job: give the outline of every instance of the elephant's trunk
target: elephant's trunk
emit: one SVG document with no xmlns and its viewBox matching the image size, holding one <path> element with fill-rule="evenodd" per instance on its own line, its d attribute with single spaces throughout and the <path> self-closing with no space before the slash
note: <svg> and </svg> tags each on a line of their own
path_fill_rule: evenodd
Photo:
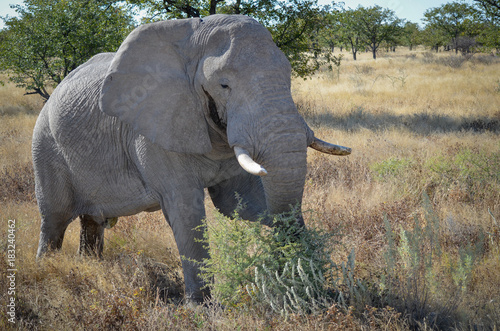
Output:
<svg viewBox="0 0 500 331">
<path fill-rule="evenodd" d="M 272 215 L 287 212 L 301 204 L 307 168 L 307 129 L 305 122 L 295 111 L 287 112 L 273 115 L 267 122 L 259 125 L 257 144 L 252 146 L 252 157 L 235 146 L 235 152 L 241 156 L 237 159 L 245 170 L 254 169 L 251 173 L 262 176 L 262 180 L 268 212 Z M 300 215 L 298 221 L 303 224 Z M 242 162 L 246 158 L 249 163 Z M 241 158 L 245 153 L 247 157 Z"/>
<path fill-rule="evenodd" d="M 282 93 L 290 90 L 272 85 L 267 88 L 261 87 L 257 93 L 250 93 L 261 95 L 261 99 L 254 103 L 257 109 L 268 109 L 263 112 L 258 112 L 247 111 L 245 117 L 232 115 L 240 112 L 228 113 L 228 142 L 234 148 L 235 154 L 242 168 L 251 174 L 261 176 L 265 194 L 267 209 L 270 214 L 278 214 L 289 211 L 302 203 L 302 199 L 307 168 L 307 150 L 308 146 L 329 154 L 346 155 L 350 153 L 350 149 L 345 147 L 333 145 L 317 139 L 297 111 L 291 96 Z M 297 221 L 303 225 L 302 218 L 299 214 Z M 240 108 L 243 103 L 236 103 Z"/>
<path fill-rule="evenodd" d="M 305 182 L 305 159 L 303 151 L 289 151 L 283 154 L 279 153 L 274 154 L 275 159 L 267 161 L 266 166 L 270 169 L 271 173 L 268 177 L 268 171 L 250 158 L 248 151 L 242 148 L 236 147 L 234 149 L 238 160 L 243 169 L 252 174 L 264 177 L 262 179 L 264 187 L 267 206 L 270 214 L 278 214 L 289 211 L 293 208 L 300 205 L 302 199 L 304 180 Z M 298 222 L 303 225 L 302 217 L 298 214 Z"/>
<path fill-rule="evenodd" d="M 277 152 L 273 152 L 273 157 L 266 159 L 263 163 L 268 171 L 268 175 L 262 179 L 268 211 L 272 215 L 279 214 L 290 211 L 294 208 L 298 207 L 300 212 L 300 206 L 302 202 L 303 193 L 307 167 L 306 162 L 306 154 L 305 137 L 293 141 L 292 137 L 286 137 L 288 145 L 285 148 Z M 301 214 L 297 215 L 297 221 L 300 225 L 304 224 Z M 297 142 L 304 141 L 299 148 Z"/>
</svg>

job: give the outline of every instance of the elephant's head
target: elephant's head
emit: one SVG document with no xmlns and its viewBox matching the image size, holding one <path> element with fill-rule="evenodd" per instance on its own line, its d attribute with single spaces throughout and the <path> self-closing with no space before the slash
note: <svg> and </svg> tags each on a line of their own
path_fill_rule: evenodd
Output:
<svg viewBox="0 0 500 331">
<path fill-rule="evenodd" d="M 291 67 L 287 59 L 274 43 L 268 30 L 253 19 L 243 16 L 214 15 L 203 19 L 194 19 L 167 21 L 142 26 L 130 34 L 116 54 L 103 84 L 100 102 L 101 108 L 107 114 L 118 117 L 144 136 L 167 150 L 176 152 L 215 155 L 233 149 L 243 168 L 253 174 L 262 176 L 269 213 L 279 213 L 289 210 L 290 206 L 301 202 L 306 172 L 306 157 L 308 145 L 327 153 L 342 155 L 349 154 L 349 149 L 323 142 L 317 139 L 297 111 L 290 92 Z"/>
</svg>

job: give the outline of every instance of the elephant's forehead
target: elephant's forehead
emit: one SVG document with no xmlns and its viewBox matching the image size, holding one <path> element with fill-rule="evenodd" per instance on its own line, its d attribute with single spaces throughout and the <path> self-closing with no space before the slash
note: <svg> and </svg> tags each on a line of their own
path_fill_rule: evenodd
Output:
<svg viewBox="0 0 500 331">
<path fill-rule="evenodd" d="M 214 73 L 221 70 L 226 71 L 245 72 L 245 74 L 250 75 L 257 71 L 282 71 L 286 74 L 290 69 L 290 65 L 285 55 L 281 52 L 272 39 L 271 35 L 265 27 L 253 20 L 234 21 L 230 20 L 224 24 L 213 26 L 210 32 L 204 29 L 204 33 L 205 37 L 197 40 L 202 40 L 207 43 L 204 49 L 205 62 L 203 70 L 207 77 Z"/>
<path fill-rule="evenodd" d="M 208 77 L 218 72 L 233 72 L 239 76 L 244 73 L 246 78 L 253 76 L 261 76 L 265 73 L 274 73 L 277 71 L 281 71 L 285 74 L 289 75 L 290 65 L 286 57 L 273 43 L 265 45 L 252 43 L 248 44 L 235 43 L 226 52 L 221 55 L 217 55 L 207 56 L 203 67 L 203 71 L 206 77 Z"/>
<path fill-rule="evenodd" d="M 227 66 L 235 70 L 247 72 L 250 74 L 259 72 L 280 71 L 286 72 L 291 70 L 289 62 L 286 57 L 271 40 L 271 42 L 260 42 L 256 39 L 252 39 L 247 43 L 239 43 L 235 42 L 234 47 L 231 51 L 230 56 L 227 57 Z"/>
<path fill-rule="evenodd" d="M 221 59 L 229 67 L 233 66 L 240 69 L 249 66 L 254 70 L 270 66 L 282 66 L 286 63 L 288 63 L 287 59 L 271 38 L 262 38 L 262 36 L 249 34 L 244 34 L 240 35 L 236 35 L 231 39 L 229 47 L 223 55 Z"/>
</svg>

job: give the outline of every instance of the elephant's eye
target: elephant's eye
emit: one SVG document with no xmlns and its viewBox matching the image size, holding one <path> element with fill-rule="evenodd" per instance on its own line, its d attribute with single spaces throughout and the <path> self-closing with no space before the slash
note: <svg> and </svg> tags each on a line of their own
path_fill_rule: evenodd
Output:
<svg viewBox="0 0 500 331">
<path fill-rule="evenodd" d="M 221 84 L 221 87 L 225 89 L 227 89 L 229 86 L 226 84 Z"/>
</svg>

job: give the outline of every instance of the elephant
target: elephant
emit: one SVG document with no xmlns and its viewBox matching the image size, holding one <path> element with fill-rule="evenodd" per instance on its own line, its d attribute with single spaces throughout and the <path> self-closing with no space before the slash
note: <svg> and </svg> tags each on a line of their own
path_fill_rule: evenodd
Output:
<svg viewBox="0 0 500 331">
<path fill-rule="evenodd" d="M 252 18 L 240 15 L 214 15 L 208 17 L 164 21 L 142 25 L 133 30 L 115 53 L 103 53 L 96 55 L 73 71 L 58 85 L 41 111 L 34 128 L 32 150 L 35 178 L 35 191 L 41 218 L 38 259 L 50 250 L 60 250 L 67 226 L 79 216 L 81 225 L 79 253 L 101 256 L 103 250 L 104 230 L 121 217 L 145 211 L 162 211 L 173 232 L 182 261 L 186 298 L 198 302 L 209 296 L 199 275 L 199 262 L 208 257 L 207 250 L 199 240 L 202 235 L 193 229 L 201 225 L 205 215 L 204 201 L 206 189 L 216 208 L 223 214 L 231 216 L 238 205 L 244 206 L 240 212 L 241 217 L 271 225 L 270 216 L 288 211 L 302 200 L 307 167 L 307 146 L 329 154 L 345 155 L 351 153 L 349 148 L 330 144 L 317 138 L 298 112 L 291 95 L 291 66 L 285 55 L 278 49 L 267 29 Z M 302 215 L 296 221 L 303 225 Z"/>
</svg>

